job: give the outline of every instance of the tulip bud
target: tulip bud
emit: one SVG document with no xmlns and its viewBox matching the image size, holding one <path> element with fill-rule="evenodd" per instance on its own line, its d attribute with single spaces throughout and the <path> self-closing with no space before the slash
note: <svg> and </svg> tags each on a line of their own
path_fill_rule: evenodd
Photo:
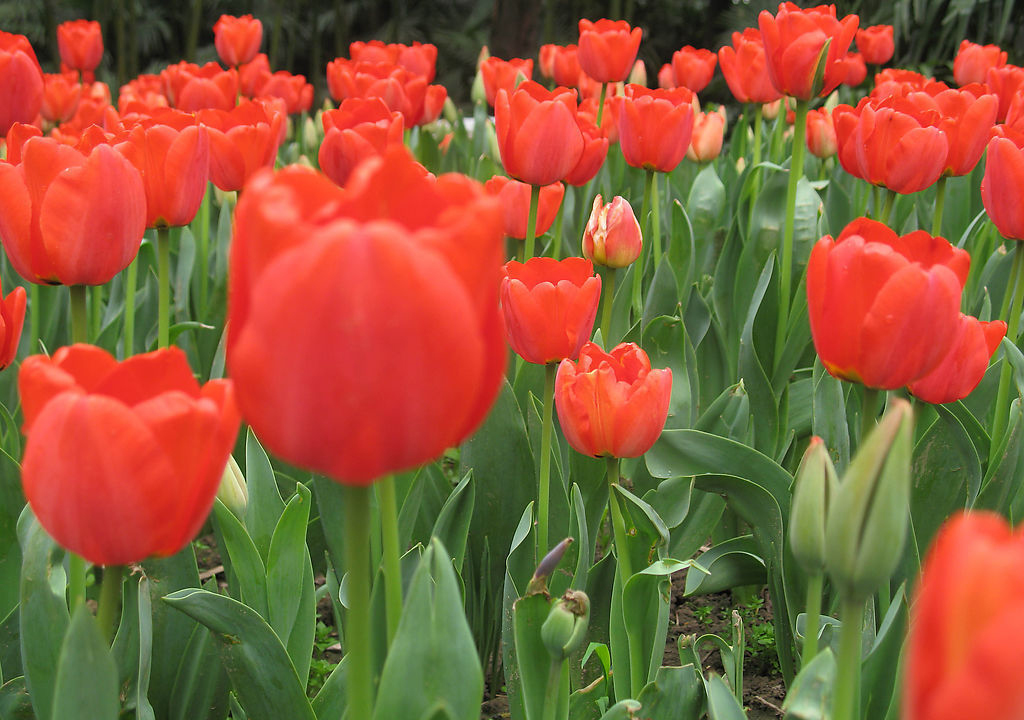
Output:
<svg viewBox="0 0 1024 720">
<path fill-rule="evenodd" d="M 625 198 L 617 196 L 609 203 L 603 205 L 603 198 L 599 193 L 595 198 L 591 214 L 584 234 L 582 246 L 583 255 L 597 264 L 615 268 L 626 267 L 635 261 L 641 252 L 642 244 L 642 233 L 631 206 Z"/>
<path fill-rule="evenodd" d="M 589 624 L 590 610 L 589 597 L 583 592 L 570 589 L 560 598 L 554 602 L 541 628 L 541 639 L 554 660 L 560 662 L 564 660 L 581 646 L 585 639 Z"/>
<path fill-rule="evenodd" d="M 634 84 L 647 87 L 648 79 L 646 67 L 642 59 L 637 59 L 627 79 L 627 84 Z"/>
<path fill-rule="evenodd" d="M 486 93 L 484 85 L 482 72 L 478 69 L 474 77 L 471 89 L 471 98 L 474 104 L 486 104 Z"/>
<path fill-rule="evenodd" d="M 717 111 L 705 113 L 695 114 L 693 131 L 690 146 L 687 152 L 687 158 L 694 162 L 705 163 L 715 159 L 720 154 L 724 138 L 725 112 L 724 107 L 720 106 Z"/>
<path fill-rule="evenodd" d="M 910 469 L 912 450 L 912 408 L 906 400 L 896 400 L 857 452 L 845 474 L 829 509 L 826 528 L 826 569 L 843 597 L 853 602 L 866 598 L 888 580 L 898 565 L 906 535 L 909 503 Z"/>
<path fill-rule="evenodd" d="M 322 128 L 322 124 L 318 122 L 314 122 L 313 118 L 306 117 L 302 127 L 304 147 L 309 148 L 316 148 L 321 144 L 322 138 L 318 128 Z"/>
<path fill-rule="evenodd" d="M 450 124 L 454 125 L 461 122 L 458 111 L 450 96 L 446 96 L 442 108 L 442 115 Z"/>
<path fill-rule="evenodd" d="M 244 519 L 248 500 L 248 494 L 246 480 L 239 466 L 233 457 L 229 455 L 218 489 L 216 497 L 240 520 Z"/>
<path fill-rule="evenodd" d="M 814 436 L 811 440 L 795 476 L 789 531 L 790 546 L 796 559 L 804 571 L 809 574 L 820 574 L 825 567 L 826 519 L 829 506 L 838 489 L 838 478 L 832 462 L 824 443 L 820 437 Z"/>
<path fill-rule="evenodd" d="M 767 120 L 773 120 L 777 117 L 782 105 L 782 99 L 779 99 L 772 102 L 762 104 L 761 110 L 763 118 Z"/>
<path fill-rule="evenodd" d="M 807 116 L 806 143 L 810 152 L 819 158 L 824 159 L 834 156 L 837 152 L 837 138 L 831 113 L 823 109 L 810 110 Z"/>
</svg>

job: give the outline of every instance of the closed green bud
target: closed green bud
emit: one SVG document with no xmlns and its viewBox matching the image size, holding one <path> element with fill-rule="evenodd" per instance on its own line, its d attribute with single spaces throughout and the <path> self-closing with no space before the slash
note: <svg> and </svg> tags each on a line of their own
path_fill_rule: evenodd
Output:
<svg viewBox="0 0 1024 720">
<path fill-rule="evenodd" d="M 307 148 L 317 148 L 320 144 L 322 139 L 318 131 L 318 127 L 323 127 L 314 122 L 313 118 L 306 117 L 302 129 L 304 146 Z"/>
<path fill-rule="evenodd" d="M 568 590 L 563 596 L 554 602 L 541 628 L 541 639 L 554 660 L 561 661 L 580 648 L 585 639 L 589 624 L 590 608 L 588 595 L 581 591 Z"/>
<path fill-rule="evenodd" d="M 244 521 L 248 498 L 247 484 L 245 478 L 233 456 L 229 455 L 227 464 L 224 470 L 217 493 L 217 498 L 239 519 Z"/>
<path fill-rule="evenodd" d="M 450 96 L 446 97 L 442 107 L 442 115 L 448 122 L 454 126 L 461 121 L 458 110 Z"/>
<path fill-rule="evenodd" d="M 839 482 L 834 466 L 822 439 L 816 436 L 811 439 L 796 473 L 790 519 L 789 532 L 790 545 L 797 562 L 807 574 L 820 574 L 825 567 L 826 521 L 829 506 L 837 491 Z"/>
<path fill-rule="evenodd" d="M 828 511 L 826 534 L 826 569 L 843 598 L 850 601 L 863 601 L 890 579 L 899 562 L 906 535 L 908 519 L 913 416 L 910 404 L 901 399 L 895 401 L 858 450 L 844 476 Z"/>
<path fill-rule="evenodd" d="M 486 104 L 486 94 L 483 81 L 482 73 L 478 66 L 471 88 L 471 99 L 476 104 Z"/>
</svg>

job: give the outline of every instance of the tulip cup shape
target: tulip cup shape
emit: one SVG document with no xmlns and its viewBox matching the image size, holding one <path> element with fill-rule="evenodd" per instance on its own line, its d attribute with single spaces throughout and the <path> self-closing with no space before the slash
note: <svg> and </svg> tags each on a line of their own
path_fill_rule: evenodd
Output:
<svg viewBox="0 0 1024 720">
<path fill-rule="evenodd" d="M 499 89 L 495 103 L 495 125 L 500 156 L 505 170 L 511 177 L 531 185 L 544 186 L 565 178 L 579 162 L 585 149 L 585 140 L 579 125 L 575 92 L 562 87 L 550 92 L 533 80 L 521 84 L 511 93 Z"/>
<path fill-rule="evenodd" d="M 488 193 L 497 197 L 502 202 L 505 235 L 520 240 L 527 238 L 528 218 L 531 194 L 531 186 L 500 175 L 488 180 L 484 186 Z M 547 232 L 553 224 L 563 199 L 565 190 L 563 183 L 555 183 L 542 187 L 540 191 L 535 232 L 538 237 Z"/>
<path fill-rule="evenodd" d="M 961 314 L 953 344 L 944 359 L 936 368 L 919 380 L 908 385 L 908 389 L 915 396 L 929 403 L 938 404 L 948 403 L 967 397 L 981 381 L 993 356 L 1007 331 L 1007 324 L 1002 321 L 983 322 L 973 317 Z"/>
<path fill-rule="evenodd" d="M 983 46 L 964 39 L 961 43 L 953 65 L 953 73 L 955 82 L 961 87 L 973 83 L 985 83 L 987 75 L 989 69 L 1002 67 L 1006 65 L 1008 54 L 995 45 L 987 45 Z"/>
<path fill-rule="evenodd" d="M 103 53 L 103 43 L 101 27 L 98 22 L 81 19 L 61 23 L 57 28 L 58 48 L 62 63 L 67 68 L 85 73 L 91 73 L 100 63 Z"/>
<path fill-rule="evenodd" d="M 890 61 L 894 53 L 894 29 L 892 25 L 876 25 L 857 30 L 855 40 L 857 47 L 865 62 L 874 65 L 882 65 Z"/>
<path fill-rule="evenodd" d="M 623 268 L 631 264 L 639 257 L 642 247 L 642 232 L 631 206 L 625 198 L 618 196 L 608 203 L 604 203 L 602 197 L 599 193 L 595 198 L 590 217 L 583 236 L 582 249 L 584 257 L 599 265 L 614 268 Z"/>
<path fill-rule="evenodd" d="M 672 374 L 670 369 L 652 369 L 647 354 L 634 343 L 622 343 L 606 354 L 597 344 L 589 342 L 581 349 L 578 363 L 567 359 L 560 362 L 555 383 L 555 399 L 560 425 L 569 444 L 580 453 L 594 457 L 607 456 L 619 458 L 638 457 L 647 451 L 660 436 L 667 418 L 671 394 Z"/>
<path fill-rule="evenodd" d="M 738 102 L 763 104 L 778 101 L 782 95 L 775 87 L 767 68 L 764 45 L 760 32 L 753 28 L 747 28 L 741 33 L 735 31 L 732 35 L 732 46 L 724 46 L 718 50 L 719 65 L 731 92 Z"/>
<path fill-rule="evenodd" d="M 25 36 L 6 33 L 0 30 L 0 136 L 6 136 L 11 127 L 16 123 L 31 123 L 40 112 L 44 99 L 44 76 L 31 45 Z"/>
<path fill-rule="evenodd" d="M 26 307 L 26 293 L 25 288 L 18 286 L 5 297 L 0 294 L 0 369 L 4 369 L 12 364 L 16 356 L 23 326 Z"/>
<path fill-rule="evenodd" d="M 670 172 L 675 169 L 685 156 L 690 144 L 694 126 L 693 94 L 683 87 L 670 90 L 648 90 L 635 85 L 627 85 L 624 97 L 616 98 L 620 145 L 624 158 L 630 166 L 663 172 Z"/>
<path fill-rule="evenodd" d="M 222 62 L 229 67 L 237 67 L 249 62 L 257 55 L 262 39 L 262 22 L 251 15 L 245 15 L 238 17 L 222 14 L 214 25 L 215 47 Z"/>
<path fill-rule="evenodd" d="M 95 564 L 121 565 L 176 553 L 196 535 L 209 513 L 240 423 L 230 381 L 214 380 L 201 387 L 193 376 L 183 351 L 175 347 L 135 356 L 121 363 L 100 348 L 81 344 L 60 348 L 52 357 L 31 356 L 22 363 L 18 381 L 27 438 L 21 476 L 25 494 L 40 523 L 57 542 Z"/>
<path fill-rule="evenodd" d="M 642 29 L 632 27 L 625 21 L 615 21 L 604 19 L 593 22 L 582 18 L 579 22 L 578 60 L 582 69 L 590 78 L 600 83 L 621 82 L 627 79 L 634 64 L 642 37 Z"/>
<path fill-rule="evenodd" d="M 929 550 L 911 608 L 903 692 L 905 720 L 956 720 L 960 718 L 984 718 L 994 720 L 1016 720 L 1024 706 L 1024 686 L 1020 681 L 1020 669 L 1024 664 L 1024 537 L 994 513 L 981 512 L 956 515 L 945 523 Z"/>
<path fill-rule="evenodd" d="M 387 147 L 403 143 L 404 119 L 400 112 L 390 110 L 380 98 L 350 98 L 343 101 L 339 109 L 322 113 L 322 121 L 325 133 L 318 155 L 319 166 L 324 173 L 340 186 L 344 186 L 355 167 L 366 158 L 382 155 Z"/>
<path fill-rule="evenodd" d="M 1021 194 L 1024 189 L 1024 132 L 1001 127 L 999 134 L 989 141 L 985 171 L 981 184 L 981 194 L 984 206 L 990 218 L 1004 237 L 1024 241 L 1024 205 L 1021 201 Z"/>
<path fill-rule="evenodd" d="M 715 53 L 705 49 L 698 49 L 688 45 L 673 54 L 671 63 L 675 87 L 684 87 L 697 94 L 705 89 L 712 79 L 718 59 Z"/>
<path fill-rule="evenodd" d="M 813 247 L 807 267 L 808 312 L 815 349 L 829 373 L 836 377 L 879 389 L 895 389 L 920 380 L 939 367 L 955 343 L 961 321 L 959 310 L 962 290 L 969 268 L 969 255 L 940 237 L 931 237 L 923 230 L 901 237 L 881 223 L 861 217 L 848 225 L 836 240 L 826 235 Z"/>
</svg>

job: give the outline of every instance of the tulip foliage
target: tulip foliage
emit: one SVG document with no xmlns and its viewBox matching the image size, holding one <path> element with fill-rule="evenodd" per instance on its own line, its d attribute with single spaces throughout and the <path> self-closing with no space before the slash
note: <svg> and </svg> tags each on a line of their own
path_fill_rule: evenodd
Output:
<svg viewBox="0 0 1024 720">
<path fill-rule="evenodd" d="M 26 36 L 0 33 L 0 488 L 0 718 L 263 720 L 476 720 L 500 698 L 512 720 L 655 720 L 748 718 L 750 658 L 766 658 L 779 683 L 780 718 L 1021 718 L 1021 535 L 1011 527 L 1024 513 L 1024 355 L 1020 347 L 1024 281 L 1024 58 L 967 39 L 935 76 L 885 65 L 902 56 L 892 28 L 825 6 L 804 9 L 786 1 L 718 48 L 679 47 L 648 87 L 644 30 L 620 19 L 581 19 L 564 45 L 545 44 L 536 58 L 479 57 L 470 108 L 457 108 L 435 78 L 444 47 L 362 40 L 322 67 L 323 109 L 306 77 L 270 66 L 261 18 L 221 16 L 209 36 L 220 62 L 177 62 L 113 89 L 99 23 L 76 19 L 55 28 L 60 64 L 41 63 Z M 731 630 L 689 635 L 672 609 L 704 607 L 713 593 L 737 606 Z M 762 591 L 770 602 L 770 622 L 753 626 L 743 608 Z M 724 677 L 708 666 L 707 650 L 717 648 Z"/>
</svg>

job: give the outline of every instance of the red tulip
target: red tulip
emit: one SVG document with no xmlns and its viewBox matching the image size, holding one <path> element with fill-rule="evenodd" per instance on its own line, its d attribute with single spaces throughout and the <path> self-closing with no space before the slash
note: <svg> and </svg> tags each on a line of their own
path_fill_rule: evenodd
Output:
<svg viewBox="0 0 1024 720">
<path fill-rule="evenodd" d="M 235 68 L 251 61 L 259 51 L 262 40 L 262 22 L 249 14 L 238 17 L 223 14 L 214 25 L 215 47 L 221 60 L 226 66 Z"/>
<path fill-rule="evenodd" d="M 503 89 L 498 91 L 495 107 L 495 124 L 501 160 L 508 175 L 528 184 L 541 186 L 550 184 L 567 176 L 580 161 L 584 150 L 585 141 L 577 119 L 577 106 L 574 92 L 565 88 L 549 91 L 533 81 L 527 81 L 510 94 Z"/>
<path fill-rule="evenodd" d="M 286 71 L 278 71 L 263 77 L 256 94 L 258 96 L 279 98 L 284 101 L 287 114 L 296 114 L 302 112 L 307 112 L 311 109 L 313 98 L 313 86 L 307 82 L 303 75 L 294 75 Z"/>
<path fill-rule="evenodd" d="M 69 68 L 84 73 L 92 73 L 101 61 L 103 53 L 103 42 L 101 28 L 99 22 L 80 19 L 62 23 L 57 26 L 57 36 L 59 53 L 63 64 Z M 90 82 L 92 77 L 87 77 Z"/>
<path fill-rule="evenodd" d="M 251 176 L 259 169 L 273 166 L 282 137 L 284 120 L 284 113 L 269 103 L 243 100 L 237 107 L 228 112 L 217 110 L 203 110 L 198 113 L 198 119 L 208 130 L 210 146 L 210 179 L 219 189 L 227 191 L 240 190 Z"/>
<path fill-rule="evenodd" d="M 238 67 L 240 91 L 242 95 L 251 99 L 259 96 L 263 85 L 272 74 L 269 63 L 269 57 L 263 53 L 259 53 L 249 62 Z"/>
<path fill-rule="evenodd" d="M 616 98 L 620 146 L 626 161 L 630 166 L 670 173 L 681 162 L 689 146 L 693 130 L 694 116 L 691 92 L 683 87 L 672 90 L 650 90 L 634 85 L 628 85 L 623 98 Z"/>
<path fill-rule="evenodd" d="M 62 123 L 71 119 L 74 115 L 82 95 L 82 87 L 78 80 L 77 75 L 67 74 L 45 74 L 44 79 L 43 101 L 39 112 L 45 121 L 54 124 Z"/>
<path fill-rule="evenodd" d="M 905 93 L 905 100 L 916 106 L 918 117 L 927 116 L 930 124 L 942 131 L 947 136 L 949 148 L 944 173 L 953 176 L 961 176 L 971 173 L 982 156 L 995 122 L 998 108 L 998 98 L 981 85 L 968 85 L 958 90 L 949 88 L 942 83 L 933 82 L 926 85 L 923 91 Z"/>
<path fill-rule="evenodd" d="M 158 107 L 169 107 L 169 101 L 164 92 L 164 81 L 159 75 L 143 74 L 130 81 L 119 89 L 118 106 L 118 111 L 122 113 L 135 112 L 146 113 Z"/>
<path fill-rule="evenodd" d="M 929 550 L 911 607 L 903 695 L 905 720 L 957 720 L 961 718 L 985 718 L 989 720 L 1017 720 L 1024 705 L 1024 686 L 1020 681 L 1020 669 L 1024 661 L 1024 538 L 1002 518 L 988 511 L 956 515 L 945 523 Z"/>
<path fill-rule="evenodd" d="M 760 32 L 753 28 L 746 28 L 742 34 L 735 31 L 732 35 L 732 47 L 724 46 L 718 50 L 718 54 L 721 70 L 734 97 L 741 103 L 756 103 L 761 104 L 773 102 L 781 98 L 781 93 L 775 88 L 767 68 L 764 46 Z"/>
<path fill-rule="evenodd" d="M 900 95 L 917 90 L 924 90 L 928 85 L 937 82 L 933 79 L 926 77 L 914 71 L 894 68 L 887 68 L 876 74 L 874 80 L 874 87 L 870 93 L 870 97 L 881 100 L 893 95 Z"/>
<path fill-rule="evenodd" d="M 460 175 L 429 176 L 402 148 L 390 148 L 384 156 L 362 163 L 343 190 L 319 174 L 297 167 L 256 176 L 239 199 L 230 263 L 227 360 L 243 415 L 268 448 L 291 463 L 328 475 L 341 482 L 364 485 L 385 474 L 420 465 L 462 441 L 481 422 L 500 388 L 506 357 L 497 302 L 502 248 L 501 207 L 474 181 Z"/>
<path fill-rule="evenodd" d="M 997 114 L 997 119 L 1000 123 L 1006 120 L 1011 103 L 1015 96 L 1024 91 L 1024 68 L 1012 65 L 1006 65 L 1000 67 L 990 68 L 987 73 L 985 81 L 991 92 L 997 95 L 999 99 L 999 106 Z"/>
<path fill-rule="evenodd" d="M 984 206 L 993 223 L 1004 237 L 1024 241 L 1024 203 L 1020 202 L 1024 184 L 1024 132 L 1003 127 L 997 136 L 989 140 L 985 171 L 981 184 L 981 194 Z"/>
<path fill-rule="evenodd" d="M 578 84 L 580 75 L 582 71 L 578 57 L 578 45 L 570 44 L 566 46 L 554 45 L 549 44 L 541 46 L 539 67 L 543 76 L 551 78 L 557 86 L 574 87 Z"/>
<path fill-rule="evenodd" d="M 642 35 L 641 28 L 633 28 L 625 21 L 615 21 L 604 19 L 593 22 L 581 18 L 579 25 L 578 57 L 582 70 L 591 78 L 601 83 L 618 82 L 625 81 L 629 75 L 637 55 Z"/>
<path fill-rule="evenodd" d="M 209 513 L 240 423 L 230 380 L 214 380 L 201 387 L 194 378 L 183 351 L 173 347 L 129 358 L 121 364 L 100 348 L 81 344 L 61 348 L 51 357 L 36 355 L 24 360 L 18 378 L 27 438 L 21 476 L 25 494 L 42 527 L 60 544 L 97 565 L 122 565 L 176 553 L 196 535 Z"/>
<path fill-rule="evenodd" d="M 842 84 L 855 88 L 862 84 L 865 80 L 867 75 L 867 67 L 861 53 L 849 53 L 846 58 L 847 64 L 847 72 Z"/>
<path fill-rule="evenodd" d="M 920 230 L 901 237 L 881 223 L 861 217 L 849 224 L 835 241 L 827 235 L 814 246 L 807 267 L 807 292 L 809 317 L 815 349 L 827 370 L 836 377 L 881 389 L 895 389 L 918 381 L 940 366 L 955 343 L 961 321 L 959 309 L 962 290 L 969 267 L 969 256 L 940 237 L 932 237 Z"/>
<path fill-rule="evenodd" d="M 671 64 L 676 87 L 684 87 L 695 93 L 699 93 L 707 87 L 713 77 L 718 58 L 714 53 L 705 49 L 697 49 L 687 45 L 673 54 Z"/>
<path fill-rule="evenodd" d="M 718 111 L 703 113 L 697 113 L 694 118 L 694 122 L 691 140 L 687 153 L 687 158 L 694 162 L 706 163 L 717 158 L 721 151 L 724 138 L 725 114 L 725 107 L 719 107 Z"/>
<path fill-rule="evenodd" d="M 355 167 L 366 158 L 382 155 L 388 147 L 403 144 L 404 123 L 402 113 L 391 111 L 380 98 L 351 98 L 343 101 L 339 109 L 323 113 L 322 118 L 325 135 L 319 150 L 318 161 L 320 169 L 339 186 L 344 186 Z"/>
<path fill-rule="evenodd" d="M 803 10 L 789 1 L 779 5 L 778 13 L 774 16 L 767 10 L 761 12 L 758 21 L 764 44 L 769 73 L 776 88 L 784 94 L 806 101 L 816 95 L 824 97 L 833 91 L 848 75 L 850 62 L 847 53 L 860 21 L 856 15 L 847 15 L 841 21 L 837 19 L 835 6 L 820 6 Z M 815 72 L 822 49 L 830 37 L 831 41 L 824 63 L 823 86 L 814 87 Z"/>
<path fill-rule="evenodd" d="M 401 67 L 411 72 L 425 77 L 427 83 L 432 83 L 436 73 L 437 47 L 432 44 L 426 44 L 415 41 L 409 46 L 400 43 L 386 44 L 378 40 L 372 40 L 368 42 L 355 41 L 349 45 L 350 58 L 355 62 L 387 63 Z"/>
<path fill-rule="evenodd" d="M 864 62 L 874 65 L 882 65 L 890 61 L 894 53 L 894 29 L 892 25 L 877 25 L 856 30 L 855 40 L 858 51 L 862 55 Z"/>
<path fill-rule="evenodd" d="M 806 141 L 808 149 L 818 158 L 824 159 L 834 156 L 837 151 L 837 143 L 836 134 L 831 113 L 823 108 L 809 111 L 807 116 Z"/>
<path fill-rule="evenodd" d="M 506 177 L 498 175 L 491 178 L 484 185 L 486 191 L 500 200 L 504 213 L 504 235 L 521 240 L 526 238 L 531 194 L 531 186 Z M 535 233 L 537 237 L 548 231 L 556 218 L 564 196 L 564 187 L 562 183 L 557 182 L 541 188 L 536 223 Z"/>
<path fill-rule="evenodd" d="M 545 257 L 535 257 L 524 263 L 510 261 L 504 267 L 504 278 L 501 285 L 501 303 L 508 341 L 513 350 L 529 363 L 545 364 L 567 358 L 575 360 L 592 332 L 600 297 L 601 279 L 595 275 L 590 261 L 573 256 L 560 261 Z"/>
<path fill-rule="evenodd" d="M 953 70 L 954 79 L 959 86 L 963 86 L 973 83 L 986 83 L 988 69 L 1005 66 L 1008 54 L 995 45 L 978 45 L 965 39 L 960 44 L 958 53 L 954 61 Z"/>
<path fill-rule="evenodd" d="M 637 457 L 645 453 L 660 436 L 668 415 L 672 381 L 671 369 L 652 369 L 648 355 L 634 343 L 622 343 L 606 353 L 594 343 L 588 343 L 581 349 L 578 364 L 568 359 L 560 362 L 555 383 L 555 400 L 560 426 L 569 444 L 580 453 L 591 456 Z"/>
<path fill-rule="evenodd" d="M 533 66 L 532 59 L 513 58 L 508 61 L 492 56 L 484 60 L 480 65 L 480 72 L 488 105 L 494 107 L 499 90 L 504 90 L 511 94 L 519 84 L 532 78 Z"/>
<path fill-rule="evenodd" d="M 922 378 L 908 385 L 909 391 L 920 399 L 933 404 L 949 403 L 967 397 L 981 381 L 992 357 L 1006 333 L 1007 325 L 1004 321 L 981 322 L 977 318 L 961 314 L 953 344 L 943 361 L 933 370 Z"/>
<path fill-rule="evenodd" d="M 605 130 L 596 124 L 596 117 L 581 105 L 578 109 L 577 120 L 583 135 L 584 143 L 583 152 L 578 162 L 569 172 L 564 179 L 567 184 L 579 187 L 583 186 L 595 177 L 603 165 L 607 157 L 610 140 Z M 614 125 L 610 120 L 607 125 Z"/>
<path fill-rule="evenodd" d="M 44 99 L 44 77 L 31 45 L 25 36 L 11 34 L 0 31 L 0 136 L 5 136 L 14 123 L 31 123 L 39 113 Z"/>
<path fill-rule="evenodd" d="M 604 204 L 601 194 L 595 196 L 591 214 L 584 232 L 582 250 L 584 257 L 599 265 L 614 268 L 626 267 L 631 264 L 639 257 L 642 247 L 642 232 L 631 206 L 625 198 L 617 195 L 611 202 Z"/>
<path fill-rule="evenodd" d="M 439 116 L 447 94 L 445 87 L 438 85 L 428 85 L 425 77 L 397 66 L 386 64 L 359 63 L 339 58 L 328 63 L 327 70 L 328 87 L 333 98 L 339 101 L 352 97 L 380 97 L 390 109 L 401 112 L 408 128 L 431 122 Z"/>
<path fill-rule="evenodd" d="M 23 278 L 35 283 L 96 285 L 105 283 L 126 267 L 137 254 L 145 228 L 146 202 L 143 182 L 138 172 L 126 158 L 107 145 L 99 145 L 87 154 L 50 138 L 32 137 L 21 148 L 21 164 L 0 163 L 0 235 L 12 265 Z"/>
<path fill-rule="evenodd" d="M 17 286 L 5 297 L 0 296 L 0 369 L 6 368 L 12 364 L 16 356 L 22 330 L 26 307 L 26 292 L 23 287 Z"/>
</svg>

